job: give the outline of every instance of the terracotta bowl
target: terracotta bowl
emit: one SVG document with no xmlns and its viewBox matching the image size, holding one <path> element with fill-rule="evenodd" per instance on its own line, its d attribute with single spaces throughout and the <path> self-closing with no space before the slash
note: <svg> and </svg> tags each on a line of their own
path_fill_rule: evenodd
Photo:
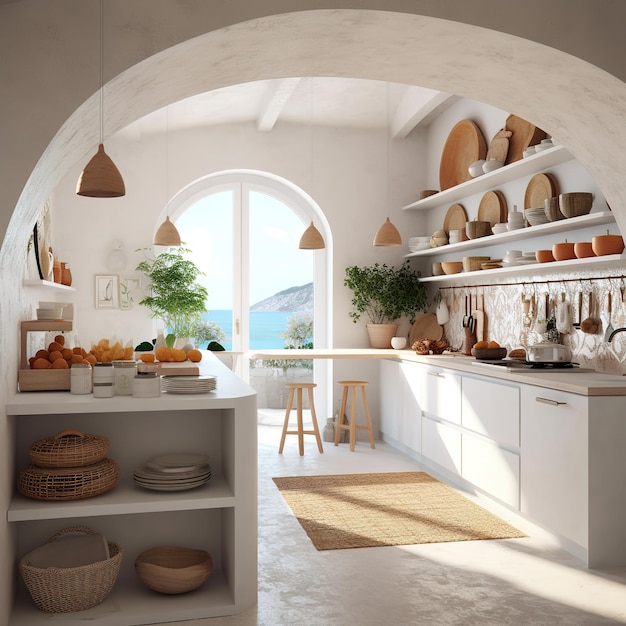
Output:
<svg viewBox="0 0 626 626">
<path fill-rule="evenodd" d="M 586 258 L 595 256 L 592 246 L 592 242 L 576 242 L 574 245 L 574 251 L 577 258 Z"/>
<path fill-rule="evenodd" d="M 556 261 L 560 261 L 572 259 L 577 258 L 574 249 L 576 244 L 567 242 L 558 243 L 554 244 L 552 248 L 552 255 Z"/>
<path fill-rule="evenodd" d="M 555 261 L 555 259 L 553 255 L 552 250 L 537 250 L 535 253 L 535 257 L 538 262 L 543 263 Z"/>
<path fill-rule="evenodd" d="M 592 193 L 588 192 L 571 192 L 569 193 L 564 193 L 559 195 L 559 208 L 562 214 L 567 218 L 575 217 L 587 214 L 589 213 L 592 207 L 594 197 Z"/>
<path fill-rule="evenodd" d="M 592 237 L 592 248 L 595 255 L 599 256 L 615 254 L 621 254 L 624 249 L 624 241 L 622 236 L 618 235 L 607 234 L 605 235 L 596 236 Z"/>
<path fill-rule="evenodd" d="M 448 262 L 443 262 L 441 263 L 443 271 L 446 275 L 455 274 L 461 272 L 463 268 L 463 261 L 450 261 Z"/>
<path fill-rule="evenodd" d="M 480 221 L 476 220 L 466 222 L 466 233 L 469 239 L 474 239 L 486 236 L 492 234 L 491 227 L 491 223 L 488 221 Z"/>
<path fill-rule="evenodd" d="M 161 546 L 149 549 L 141 553 L 135 561 L 135 569 L 138 576 L 147 587 L 155 591 L 166 594 L 177 594 L 184 593 L 198 588 L 206 581 L 212 570 L 212 559 L 207 551 L 180 547 Z"/>
</svg>

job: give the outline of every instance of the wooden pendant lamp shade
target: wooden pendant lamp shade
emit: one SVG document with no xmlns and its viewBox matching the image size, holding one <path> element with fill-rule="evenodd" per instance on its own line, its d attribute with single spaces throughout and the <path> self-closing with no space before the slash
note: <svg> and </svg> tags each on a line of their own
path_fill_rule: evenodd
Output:
<svg viewBox="0 0 626 626">
<path fill-rule="evenodd" d="M 76 193 L 81 196 L 103 198 L 119 197 L 125 195 L 125 185 L 119 170 L 105 151 L 102 143 L 99 143 L 98 150 L 82 171 L 77 184 Z"/>
<path fill-rule="evenodd" d="M 375 236 L 373 243 L 374 246 L 402 246 L 402 241 L 401 236 L 398 230 L 390 221 L 389 217 L 387 217 L 385 222 L 378 230 Z"/>
<path fill-rule="evenodd" d="M 304 232 L 299 243 L 299 249 L 321 249 L 325 248 L 325 242 L 319 230 L 314 225 L 312 220 L 310 225 Z"/>
<path fill-rule="evenodd" d="M 181 245 L 181 241 L 180 234 L 174 225 L 170 220 L 168 215 L 165 220 L 160 226 L 156 233 L 153 241 L 154 245 L 175 247 Z"/>
</svg>

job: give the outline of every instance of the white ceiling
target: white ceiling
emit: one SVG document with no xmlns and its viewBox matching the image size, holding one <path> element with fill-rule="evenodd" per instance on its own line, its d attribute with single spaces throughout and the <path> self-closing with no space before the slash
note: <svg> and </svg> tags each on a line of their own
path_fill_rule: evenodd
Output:
<svg viewBox="0 0 626 626">
<path fill-rule="evenodd" d="M 425 88 L 373 80 L 325 77 L 266 80 L 237 85 L 208 92 L 174 103 L 139 120 L 142 132 L 163 132 L 166 122 L 170 129 L 253 121 L 260 131 L 270 131 L 278 123 L 313 124 L 367 128 L 389 127 L 391 135 L 396 138 L 405 138 L 418 123 L 427 124 L 433 112 L 451 104 L 457 98 L 449 94 Z"/>
</svg>

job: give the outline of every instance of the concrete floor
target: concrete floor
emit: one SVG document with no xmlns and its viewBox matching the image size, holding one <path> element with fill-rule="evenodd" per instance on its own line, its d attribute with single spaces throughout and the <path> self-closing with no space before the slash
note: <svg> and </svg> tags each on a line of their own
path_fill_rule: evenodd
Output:
<svg viewBox="0 0 626 626">
<path fill-rule="evenodd" d="M 276 476 L 421 470 L 416 462 L 380 441 L 372 451 L 367 443 L 358 443 L 354 453 L 350 453 L 346 443 L 338 446 L 325 442 L 323 455 L 318 454 L 313 437 L 305 437 L 305 456 L 298 456 L 296 436 L 288 436 L 283 456 L 277 454 L 282 416 L 280 412 L 262 411 L 259 416 L 259 605 L 237 616 L 176 623 L 197 626 L 284 626 L 471 625 L 567 625 L 626 624 L 626 569 L 611 572 L 587 570 L 579 561 L 555 545 L 544 532 L 507 511 L 484 501 L 476 501 L 529 534 L 528 538 L 447 543 L 400 547 L 383 547 L 319 552 L 315 549 L 281 497 L 271 478 Z"/>
</svg>

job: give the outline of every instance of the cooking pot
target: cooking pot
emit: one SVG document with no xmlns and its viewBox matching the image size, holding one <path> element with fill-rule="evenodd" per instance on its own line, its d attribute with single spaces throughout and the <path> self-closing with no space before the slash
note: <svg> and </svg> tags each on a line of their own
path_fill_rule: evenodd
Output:
<svg viewBox="0 0 626 626">
<path fill-rule="evenodd" d="M 537 363 L 567 363 L 571 362 L 572 354 L 571 349 L 567 346 L 551 342 L 541 342 L 528 347 L 527 350 L 527 361 Z"/>
</svg>

